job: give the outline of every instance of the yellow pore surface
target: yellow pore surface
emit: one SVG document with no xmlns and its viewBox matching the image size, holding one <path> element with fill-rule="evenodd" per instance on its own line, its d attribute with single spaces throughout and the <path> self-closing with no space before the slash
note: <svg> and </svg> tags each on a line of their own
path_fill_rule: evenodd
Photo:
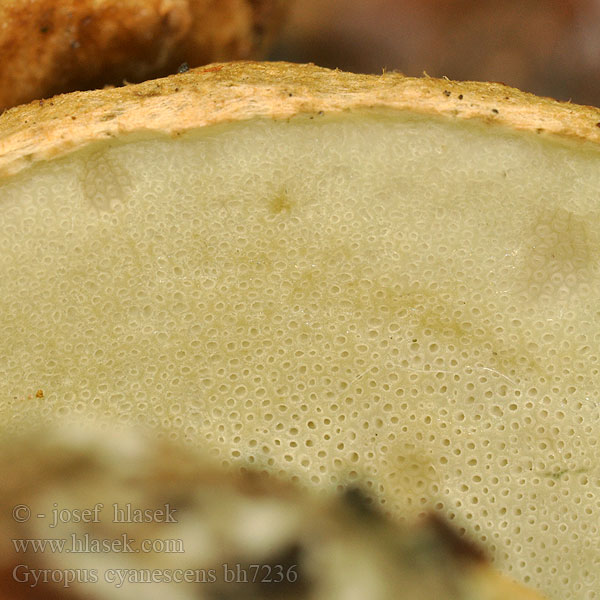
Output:
<svg viewBox="0 0 600 600">
<path fill-rule="evenodd" d="M 108 434 L 121 426 L 145 426 L 203 449 L 228 467 L 250 463 L 325 491 L 355 480 L 363 482 L 391 514 L 407 519 L 431 509 L 442 512 L 488 549 L 499 569 L 557 599 L 600 599 L 600 423 L 598 350 L 600 338 L 600 155 L 596 150 L 477 124 L 373 113 L 340 117 L 298 117 L 289 122 L 257 121 L 207 128 L 176 139 L 154 138 L 104 143 L 31 169 L 0 184 L 0 414 L 5 434 L 40 423 L 103 422 Z"/>
</svg>

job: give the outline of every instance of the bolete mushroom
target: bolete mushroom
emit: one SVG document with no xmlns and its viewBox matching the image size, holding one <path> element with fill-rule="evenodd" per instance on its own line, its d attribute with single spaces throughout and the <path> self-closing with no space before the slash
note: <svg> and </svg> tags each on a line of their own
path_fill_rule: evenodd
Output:
<svg viewBox="0 0 600 600">
<path fill-rule="evenodd" d="M 498 84 L 348 74 L 303 64 L 222 63 L 140 85 L 64 96 L 10 110 L 0 118 L 0 390 L 3 437 L 34 430 L 33 426 L 89 422 L 111 434 L 121 428 L 140 428 L 201 449 L 231 472 L 248 465 L 323 492 L 360 481 L 387 514 L 406 522 L 429 511 L 441 513 L 489 553 L 500 571 L 556 600 L 594 598 L 600 586 L 599 511 L 600 205 L 600 110 L 538 98 Z"/>
</svg>

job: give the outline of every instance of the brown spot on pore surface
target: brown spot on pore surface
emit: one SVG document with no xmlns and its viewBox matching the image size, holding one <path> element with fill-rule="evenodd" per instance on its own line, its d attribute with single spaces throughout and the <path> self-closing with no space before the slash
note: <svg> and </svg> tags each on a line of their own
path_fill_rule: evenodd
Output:
<svg viewBox="0 0 600 600">
<path fill-rule="evenodd" d="M 283 190 L 274 196 L 270 203 L 270 211 L 274 214 L 278 214 L 284 211 L 289 212 L 293 209 L 293 203 L 290 199 L 286 191 Z"/>
</svg>

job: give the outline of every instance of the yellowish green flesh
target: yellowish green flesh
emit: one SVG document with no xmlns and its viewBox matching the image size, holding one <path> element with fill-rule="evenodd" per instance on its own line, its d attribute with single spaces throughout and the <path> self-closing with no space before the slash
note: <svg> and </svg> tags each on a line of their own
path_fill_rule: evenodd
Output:
<svg viewBox="0 0 600 600">
<path fill-rule="evenodd" d="M 104 143 L 31 169 L 0 184 L 0 414 L 5 435 L 39 423 L 97 421 L 111 428 L 142 424 L 203 449 L 226 465 L 252 464 L 326 490 L 355 480 L 365 482 L 389 512 L 404 520 L 430 510 L 441 511 L 488 549 L 500 570 L 558 600 L 600 598 L 600 365 L 600 153 L 594 149 L 488 126 L 403 115 L 369 113 L 339 117 L 299 117 L 288 122 L 256 121 L 209 128 L 174 139 L 136 139 Z"/>
</svg>

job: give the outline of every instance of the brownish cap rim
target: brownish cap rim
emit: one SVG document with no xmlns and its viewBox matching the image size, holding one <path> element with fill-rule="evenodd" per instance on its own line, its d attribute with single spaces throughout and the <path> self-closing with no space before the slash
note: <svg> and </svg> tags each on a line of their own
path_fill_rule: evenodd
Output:
<svg viewBox="0 0 600 600">
<path fill-rule="evenodd" d="M 397 73 L 362 75 L 327 69 L 308 64 L 245 62 L 217 63 L 172 76 L 117 88 L 67 94 L 10 109 L 0 116 L 0 176 L 17 173 L 31 163 L 64 155 L 91 142 L 133 134 L 159 133 L 174 136 L 199 127 L 254 118 L 286 119 L 301 114 L 330 114 L 371 109 L 402 110 L 419 114 L 472 120 L 560 138 L 600 143 L 600 109 L 561 102 L 529 94 L 499 83 L 461 82 L 426 77 L 410 78 Z"/>
</svg>

